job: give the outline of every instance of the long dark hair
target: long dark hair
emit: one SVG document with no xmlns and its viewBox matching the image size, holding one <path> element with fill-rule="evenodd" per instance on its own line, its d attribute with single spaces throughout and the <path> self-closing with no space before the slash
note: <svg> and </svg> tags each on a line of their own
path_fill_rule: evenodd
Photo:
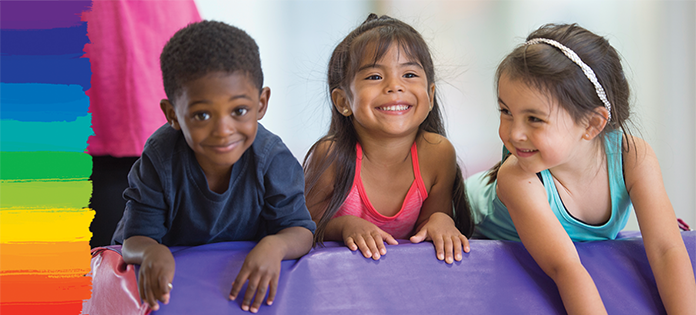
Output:
<svg viewBox="0 0 696 315">
<path fill-rule="evenodd" d="M 375 63 L 387 52 L 390 46 L 395 43 L 411 58 L 418 60 L 424 68 L 429 85 L 435 81 L 434 66 L 427 44 L 415 29 L 403 22 L 385 15 L 379 17 L 375 14 L 370 14 L 367 19 L 340 42 L 332 53 L 328 68 L 328 88 L 329 96 L 336 89 L 341 89 L 350 94 L 349 83 L 355 75 L 363 56 L 373 54 Z M 357 134 L 353 126 L 351 117 L 344 116 L 331 104 L 332 116 L 329 131 L 310 148 L 303 162 L 306 182 L 305 191 L 308 200 L 314 200 L 308 197 L 327 187 L 316 187 L 321 175 L 328 170 L 331 165 L 335 165 L 335 174 L 333 190 L 322 203 L 328 201 L 326 208 L 320 213 L 312 213 L 313 218 L 321 214 L 315 234 L 315 244 L 323 241 L 326 226 L 342 205 L 351 189 L 355 173 L 355 169 Z M 455 222 L 459 230 L 468 237 L 473 233 L 473 223 L 464 185 L 461 169 L 457 164 L 455 181 L 453 189 L 453 201 L 455 212 Z M 419 133 L 430 132 L 446 136 L 440 107 L 436 96 L 430 113 L 419 127 Z M 316 156 L 319 145 L 326 146 L 325 156 Z M 376 44 L 373 52 L 367 50 L 370 43 Z"/>
<path fill-rule="evenodd" d="M 598 107 L 604 106 L 592 84 L 579 66 L 562 53 L 558 48 L 545 44 L 526 45 L 522 44 L 513 50 L 499 65 L 496 72 L 496 89 L 502 74 L 506 75 L 512 80 L 518 80 L 551 96 L 577 123 L 588 117 Z M 575 24 L 545 24 L 527 36 L 527 41 L 536 38 L 552 39 L 571 49 L 594 71 L 599 82 L 603 87 L 611 107 L 611 119 L 597 137 L 603 142 L 606 134 L 620 128 L 626 136 L 631 134 L 627 124 L 630 113 L 629 102 L 630 90 L 622 68 L 620 56 L 606 39 Z M 496 180 L 500 162 L 489 171 L 489 184 Z M 630 140 L 621 148 L 627 153 Z"/>
</svg>

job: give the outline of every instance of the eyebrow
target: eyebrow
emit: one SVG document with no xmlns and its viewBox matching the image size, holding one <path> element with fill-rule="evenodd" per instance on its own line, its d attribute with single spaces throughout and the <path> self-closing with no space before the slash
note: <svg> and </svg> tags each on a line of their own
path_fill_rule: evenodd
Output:
<svg viewBox="0 0 696 315">
<path fill-rule="evenodd" d="M 544 117 L 549 115 L 545 112 L 534 109 L 525 109 L 521 112 L 524 113 L 529 114 L 537 116 L 541 116 Z M 498 102 L 506 107 L 510 107 L 499 97 L 498 98 Z"/>
<path fill-rule="evenodd" d="M 212 102 L 208 100 L 203 99 L 205 100 L 197 100 L 193 101 L 188 104 L 188 107 L 191 107 L 195 105 L 202 104 L 209 104 Z M 237 94 L 239 95 L 234 95 L 229 98 L 228 101 L 229 102 L 233 101 L 234 100 L 242 98 L 251 100 L 251 99 L 248 95 L 244 94 Z"/>
<path fill-rule="evenodd" d="M 385 67 L 382 64 L 378 63 L 369 63 L 371 64 L 367 64 L 360 67 L 357 72 L 363 71 L 363 70 L 371 68 L 381 68 Z M 421 69 L 423 69 L 422 65 L 419 63 L 415 61 L 404 62 L 398 65 L 402 67 L 415 66 Z"/>
</svg>

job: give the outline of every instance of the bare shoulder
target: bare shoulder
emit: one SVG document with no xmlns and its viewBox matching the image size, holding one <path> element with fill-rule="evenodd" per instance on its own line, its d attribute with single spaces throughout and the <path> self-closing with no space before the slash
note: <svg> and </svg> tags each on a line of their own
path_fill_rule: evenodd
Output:
<svg viewBox="0 0 696 315">
<path fill-rule="evenodd" d="M 419 154 L 419 159 L 424 162 L 439 163 L 451 163 L 456 161 L 456 153 L 454 147 L 446 137 L 435 133 L 424 132 L 417 138 L 416 142 Z"/>
<path fill-rule="evenodd" d="M 430 193 L 433 192 L 429 189 L 438 183 L 454 183 L 457 161 L 456 153 L 454 147 L 446 137 L 435 133 L 423 132 L 417 138 L 416 142 L 421 174 L 423 181 Z"/>
<path fill-rule="evenodd" d="M 505 199 L 509 199 L 510 196 L 514 196 L 521 197 L 528 193 L 530 189 L 538 189 L 543 187 L 536 174 L 525 171 L 518 163 L 517 159 L 514 155 L 510 155 L 502 164 L 499 169 L 497 176 L 497 190 L 500 198 L 505 204 Z"/>
<path fill-rule="evenodd" d="M 655 180 L 659 178 L 661 181 L 661 173 L 657 157 L 651 146 L 644 140 L 635 136 L 627 135 L 623 141 L 624 148 L 628 147 L 628 151 L 623 151 L 623 167 L 627 190 L 630 192 L 635 183 L 652 178 Z"/>
</svg>

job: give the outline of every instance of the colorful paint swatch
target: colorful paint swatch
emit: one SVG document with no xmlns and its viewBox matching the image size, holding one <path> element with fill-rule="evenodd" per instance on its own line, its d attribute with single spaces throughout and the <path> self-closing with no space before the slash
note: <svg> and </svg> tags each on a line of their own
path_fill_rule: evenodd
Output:
<svg viewBox="0 0 696 315">
<path fill-rule="evenodd" d="M 92 165 L 91 157 L 85 153 L 88 137 L 92 135 L 89 99 L 84 92 L 90 88 L 91 71 L 89 59 L 83 58 L 85 45 L 89 42 L 86 22 L 81 21 L 82 12 L 90 9 L 92 1 L 1 1 L 0 6 L 0 183 L 0 313 L 4 315 L 17 314 L 81 314 L 82 301 L 91 297 L 89 226 L 95 212 L 87 208 L 92 189 L 89 179 Z"/>
</svg>

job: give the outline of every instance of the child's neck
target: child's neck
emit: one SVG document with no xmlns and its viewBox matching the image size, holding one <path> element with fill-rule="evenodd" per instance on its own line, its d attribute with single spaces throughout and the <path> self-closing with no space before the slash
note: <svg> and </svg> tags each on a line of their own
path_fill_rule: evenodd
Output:
<svg viewBox="0 0 696 315">
<path fill-rule="evenodd" d="M 360 142 L 363 152 L 363 156 L 373 163 L 387 166 L 400 163 L 407 159 L 410 153 L 410 149 L 416 138 L 417 133 L 413 133 L 415 134 L 404 137 L 394 138 L 379 138 L 368 135 L 362 136 L 358 135 L 358 141 Z"/>
<path fill-rule="evenodd" d="M 591 182 L 596 176 L 602 168 L 606 167 L 606 159 L 604 151 L 602 147 L 602 143 L 598 138 L 595 141 L 589 142 L 582 146 L 578 152 L 574 154 L 572 159 L 565 163 L 549 170 L 555 178 L 561 182 L 565 182 L 569 179 L 573 182 L 578 183 Z"/>
</svg>

